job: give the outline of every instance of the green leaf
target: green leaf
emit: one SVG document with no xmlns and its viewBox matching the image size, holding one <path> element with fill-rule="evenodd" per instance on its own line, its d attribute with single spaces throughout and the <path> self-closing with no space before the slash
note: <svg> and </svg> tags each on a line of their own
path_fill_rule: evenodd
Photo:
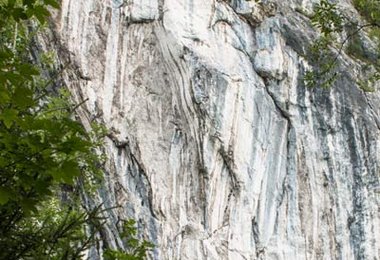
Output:
<svg viewBox="0 0 380 260">
<path fill-rule="evenodd" d="M 24 9 L 20 8 L 14 8 L 12 14 L 13 17 L 16 21 L 25 20 L 27 19 L 27 15 L 25 13 Z"/>
<path fill-rule="evenodd" d="M 8 189 L 4 187 L 0 187 L 0 205 L 3 205 L 7 203 L 12 196 L 12 195 L 9 189 Z"/>
<path fill-rule="evenodd" d="M 32 80 L 33 78 L 32 76 L 40 75 L 38 70 L 34 65 L 30 64 L 23 63 L 25 64 L 21 64 L 18 68 L 21 75 L 29 80 Z"/>
<path fill-rule="evenodd" d="M 9 94 L 8 94 L 7 90 L 4 90 L 6 89 L 0 87 L 0 106 L 4 104 L 9 102 L 10 98 Z M 0 76 L 0 85 L 1 83 L 1 74 Z"/>
<path fill-rule="evenodd" d="M 67 161 L 63 163 L 62 168 L 63 174 L 62 179 L 67 183 L 71 184 L 74 182 L 74 178 L 80 175 L 80 170 L 78 164 L 78 163 L 71 161 Z"/>
<path fill-rule="evenodd" d="M 35 4 L 36 0 L 23 0 L 23 5 L 25 5 L 29 7 L 33 6 Z"/>
<path fill-rule="evenodd" d="M 8 0 L 8 8 L 11 9 L 15 6 L 16 0 Z"/>
<path fill-rule="evenodd" d="M 33 92 L 30 88 L 26 87 L 17 87 L 15 90 L 13 97 L 14 104 L 21 109 L 24 109 L 32 106 L 36 103 L 35 102 L 33 98 Z"/>
<path fill-rule="evenodd" d="M 43 180 L 41 179 L 37 181 L 36 181 L 34 186 L 36 190 L 39 194 L 49 195 L 53 195 L 49 188 L 51 184 L 51 182 L 47 179 Z"/>
<path fill-rule="evenodd" d="M 41 5 L 34 6 L 34 9 L 31 9 L 31 10 L 33 14 L 39 21 L 42 24 L 46 22 L 46 18 L 50 15 L 49 11 L 43 6 Z"/>
<path fill-rule="evenodd" d="M 61 7 L 60 6 L 59 3 L 55 0 L 44 0 L 45 4 L 52 6 L 52 7 L 57 9 Z"/>
<path fill-rule="evenodd" d="M 31 214 L 32 212 L 36 212 L 38 211 L 37 206 L 37 201 L 33 199 L 27 198 L 25 198 L 19 202 L 20 205 L 24 211 L 27 215 Z"/>
<path fill-rule="evenodd" d="M 3 72 L 4 74 L 4 76 L 7 80 L 9 82 L 13 85 L 17 86 L 18 85 L 21 83 L 22 83 L 22 79 L 19 74 L 12 71 L 6 71 L 8 72 Z"/>
<path fill-rule="evenodd" d="M 4 124 L 8 129 L 12 126 L 13 122 L 17 119 L 18 111 L 14 109 L 5 109 L 0 115 L 0 117 L 2 120 Z"/>
<path fill-rule="evenodd" d="M 1 50 L 0 51 L 0 60 L 3 60 L 1 61 L 12 58 L 13 56 L 13 55 L 12 51 L 8 48 L 5 47 L 7 46 L 4 46 L 5 48 Z"/>
<path fill-rule="evenodd" d="M 48 174 L 52 176 L 55 180 L 59 182 L 63 182 L 67 184 L 73 184 L 74 182 L 75 177 L 79 176 L 80 175 L 80 171 L 77 163 L 72 161 L 67 161 L 63 162 L 60 168 L 48 170 Z"/>
</svg>

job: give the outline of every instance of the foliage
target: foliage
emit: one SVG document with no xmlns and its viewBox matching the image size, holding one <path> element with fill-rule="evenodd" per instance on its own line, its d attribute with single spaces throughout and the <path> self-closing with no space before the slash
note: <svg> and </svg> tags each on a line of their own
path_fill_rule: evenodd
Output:
<svg viewBox="0 0 380 260">
<path fill-rule="evenodd" d="M 357 83 L 360 89 L 361 89 L 365 92 L 373 92 L 376 90 L 373 86 L 380 80 L 380 73 L 377 71 L 370 76 L 364 81 L 365 80 L 359 80 Z"/>
<path fill-rule="evenodd" d="M 380 48 L 380 43 L 378 48 L 379 54 L 370 56 L 366 51 L 361 38 L 360 33 L 367 28 L 371 29 L 370 35 L 375 37 L 380 36 L 380 1 L 376 0 L 354 0 L 354 5 L 369 23 L 360 25 L 356 24 L 346 17 L 341 14 L 336 4 L 331 3 L 327 0 L 323 0 L 315 6 L 315 13 L 311 20 L 313 25 L 319 30 L 322 36 L 311 46 L 309 50 L 311 58 L 310 60 L 313 64 L 313 69 L 306 72 L 304 80 L 306 85 L 310 87 L 319 86 L 326 88 L 332 86 L 339 74 L 336 71 L 338 59 L 344 50 L 344 48 L 347 44 L 346 53 L 364 62 L 366 66 L 371 65 L 375 70 L 374 74 L 366 79 L 357 82 L 358 86 L 365 91 L 372 91 L 377 80 L 376 76 L 380 70 L 379 66 Z M 336 36 L 341 36 L 345 33 L 346 35 L 340 43 Z M 318 58 L 313 60 L 313 56 Z"/>
<path fill-rule="evenodd" d="M 380 23 L 380 1 L 378 0 L 353 0 L 353 3 L 355 7 L 359 12 L 368 22 L 379 25 Z"/>
<path fill-rule="evenodd" d="M 320 86 L 324 88 L 327 88 L 333 84 L 337 78 L 338 75 L 336 71 L 336 61 L 333 53 L 330 48 L 335 39 L 334 34 L 343 30 L 343 18 L 339 13 L 336 4 L 329 3 L 327 0 L 322 0 L 315 8 L 315 12 L 311 19 L 312 24 L 319 29 L 322 36 L 313 43 L 309 48 L 310 60 L 313 64 L 314 68 L 312 70 L 306 71 L 304 79 L 305 85 L 308 87 Z"/>
<path fill-rule="evenodd" d="M 54 0 L 0 0 L 0 220 L 0 259 L 80 259 L 86 249 L 96 243 L 95 234 L 104 227 L 103 210 L 99 207 L 89 210 L 81 206 L 80 195 L 88 192 L 90 187 L 101 179 L 101 171 L 99 165 L 103 159 L 96 152 L 101 145 L 100 136 L 104 134 L 101 127 L 94 127 L 95 131 L 88 133 L 79 122 L 75 121 L 73 116 L 79 105 L 71 104 L 69 92 L 63 90 L 55 93 L 51 87 L 53 80 L 42 76 L 47 64 L 33 64 L 31 47 L 34 37 L 49 17 L 49 8 L 59 8 L 59 3 Z M 141 243 L 133 236 L 125 240 L 132 241 L 133 254 L 141 260 L 149 248 L 145 241 Z M 58 194 L 67 194 L 65 201 L 57 199 Z M 128 231 L 134 236 L 136 230 L 130 224 Z M 42 60 L 42 62 L 51 60 L 48 54 Z M 116 254 L 108 259 L 119 259 Z"/>
<path fill-rule="evenodd" d="M 370 29 L 369 34 L 370 37 L 374 40 L 378 42 L 378 50 L 380 53 L 380 1 L 376 0 L 354 0 L 353 3 L 355 7 L 358 11 L 369 24 Z"/>
<path fill-rule="evenodd" d="M 354 57 L 365 60 L 366 59 L 365 54 L 364 45 L 363 47 L 362 41 L 359 35 L 358 34 L 354 34 L 348 42 L 347 48 L 346 49 L 346 53 Z"/>
<path fill-rule="evenodd" d="M 95 233 L 94 231 L 89 234 L 86 233 L 84 227 L 89 225 L 93 226 L 102 220 L 99 216 L 99 208 L 86 212 L 78 210 L 74 210 L 67 205 L 62 206 L 60 201 L 54 197 L 43 202 L 39 211 L 21 219 L 17 224 L 17 228 L 3 240 L 0 256 L 1 259 L 80 259 L 83 255 L 84 251 L 90 247 L 95 239 Z"/>
<path fill-rule="evenodd" d="M 309 59 L 317 69 L 313 70 L 306 71 L 304 79 L 306 87 L 311 87 L 320 86 L 323 88 L 328 88 L 335 81 L 337 77 L 337 73 L 335 72 L 336 64 L 334 60 L 334 56 L 329 47 L 331 43 L 331 35 L 327 35 L 318 39 L 317 39 L 313 45 L 309 49 Z"/>
<path fill-rule="evenodd" d="M 343 28 L 343 17 L 339 12 L 336 5 L 331 3 L 327 0 L 321 0 L 319 4 L 317 4 L 315 8 L 315 12 L 311 20 L 313 25 L 320 30 L 323 36 L 326 37 L 330 36 L 334 32 L 341 32 Z"/>
<path fill-rule="evenodd" d="M 145 240 L 141 241 L 137 238 L 137 234 L 135 226 L 136 222 L 132 219 L 123 222 L 123 229 L 120 235 L 125 239 L 126 249 L 124 252 L 119 250 L 115 250 L 109 249 L 106 250 L 103 255 L 105 260 L 111 260 L 115 259 L 120 260 L 136 260 L 143 259 L 146 254 L 146 252 L 151 250 L 154 248 L 154 244 L 150 243 L 151 242 Z"/>
</svg>

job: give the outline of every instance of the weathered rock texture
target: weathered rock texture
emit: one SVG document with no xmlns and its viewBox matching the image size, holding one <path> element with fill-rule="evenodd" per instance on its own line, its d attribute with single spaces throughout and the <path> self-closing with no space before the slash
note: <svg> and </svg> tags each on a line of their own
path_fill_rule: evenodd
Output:
<svg viewBox="0 0 380 260">
<path fill-rule="evenodd" d="M 55 31 L 62 59 L 73 64 L 75 69 L 64 76 L 77 101 L 89 98 L 80 116 L 85 123 L 95 120 L 103 122 L 111 132 L 106 139 L 107 166 L 106 185 L 99 195 L 107 206 L 123 205 L 112 213 L 112 222 L 102 236 L 111 247 L 121 243 L 115 225 L 119 218 L 133 217 L 139 220 L 139 230 L 158 246 L 150 257 L 158 259 L 380 259 L 380 228 L 379 197 L 374 191 L 379 182 L 380 93 L 364 93 L 354 83 L 360 72 L 358 63 L 343 54 L 340 67 L 341 77 L 331 90 L 307 89 L 302 82 L 303 72 L 309 67 L 306 50 L 316 35 L 305 13 L 311 13 L 314 0 L 282 0 L 258 3 L 242 0 L 62 0 L 62 10 L 54 15 Z M 360 19 L 348 0 L 341 0 L 338 6 L 354 19 Z M 90 258 L 97 259 L 93 251 Z"/>
</svg>

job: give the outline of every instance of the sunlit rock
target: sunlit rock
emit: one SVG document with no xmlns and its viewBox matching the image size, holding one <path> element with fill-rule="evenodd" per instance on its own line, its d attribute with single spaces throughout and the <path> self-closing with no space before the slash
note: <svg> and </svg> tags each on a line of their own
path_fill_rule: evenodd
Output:
<svg viewBox="0 0 380 260">
<path fill-rule="evenodd" d="M 140 232 L 157 245 L 150 259 L 379 259 L 380 242 L 379 197 L 375 192 L 379 185 L 379 126 L 380 99 L 379 92 L 365 93 L 354 84 L 359 66 L 346 57 L 340 68 L 341 76 L 331 89 L 306 89 L 302 80 L 305 69 L 309 67 L 307 51 L 315 33 L 308 18 L 300 10 L 311 13 L 313 1 L 256 1 L 162 0 L 112 1 L 108 0 L 62 0 L 62 9 L 54 18 L 56 40 L 63 63 L 73 64 L 63 75 L 77 102 L 90 98 L 79 111 L 85 126 L 95 119 L 110 129 L 105 148 L 108 159 L 106 166 L 106 182 L 97 199 L 108 207 L 122 205 L 111 213 L 111 221 L 102 237 L 110 246 L 121 245 L 116 225 L 118 219 L 136 218 Z M 348 1 L 342 1 L 341 5 L 355 14 Z M 97 252 L 94 248 L 90 257 L 96 259 Z"/>
</svg>

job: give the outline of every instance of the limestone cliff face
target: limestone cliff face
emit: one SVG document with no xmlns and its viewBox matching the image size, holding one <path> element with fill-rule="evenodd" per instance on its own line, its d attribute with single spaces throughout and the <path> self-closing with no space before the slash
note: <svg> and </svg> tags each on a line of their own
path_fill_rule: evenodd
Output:
<svg viewBox="0 0 380 260">
<path fill-rule="evenodd" d="M 75 69 L 65 75 L 65 80 L 77 101 L 89 98 L 81 112 L 81 118 L 85 124 L 95 119 L 103 122 L 111 132 L 106 139 L 107 167 L 106 184 L 99 197 L 107 206 L 123 205 L 111 214 L 112 222 L 102 236 L 109 245 L 121 244 L 115 225 L 118 218 L 132 217 L 139 220 L 139 230 L 158 246 L 150 257 L 158 259 L 380 259 L 380 225 L 379 196 L 374 192 L 379 184 L 380 142 L 380 92 L 364 93 L 354 83 L 360 72 L 358 63 L 343 54 L 340 64 L 341 77 L 331 90 L 305 88 L 302 82 L 303 72 L 309 67 L 306 50 L 316 35 L 304 13 L 310 13 L 316 0 L 256 1 L 234 0 L 62 0 L 62 9 L 54 17 L 55 29 L 62 58 L 73 64 Z M 339 0 L 339 7 L 354 19 L 360 19 L 348 0 Z M 90 252 L 91 258 L 96 259 L 95 252 Z"/>
</svg>

